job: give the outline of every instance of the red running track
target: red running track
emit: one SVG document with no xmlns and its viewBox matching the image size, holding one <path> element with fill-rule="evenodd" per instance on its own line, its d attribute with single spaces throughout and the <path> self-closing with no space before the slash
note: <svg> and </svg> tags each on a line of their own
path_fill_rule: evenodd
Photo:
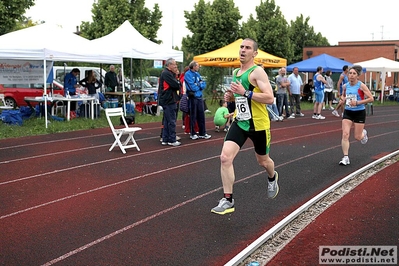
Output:
<svg viewBox="0 0 399 266">
<path fill-rule="evenodd" d="M 308 200 L 339 180 L 381 156 L 399 149 L 398 106 L 375 108 L 374 115 L 367 118 L 369 141 L 365 146 L 351 138 L 351 165 L 344 167 L 337 166 L 342 154 L 340 145 L 341 133 L 341 120 L 325 113 L 326 120 L 322 121 L 311 119 L 311 112 L 305 112 L 305 117 L 272 124 L 272 141 L 271 156 L 280 175 L 280 193 L 276 199 L 268 200 L 266 194 L 266 173 L 256 163 L 252 146 L 248 141 L 238 155 L 235 163 L 236 179 L 234 195 L 236 204 L 234 213 L 222 216 L 209 212 L 222 196 L 219 156 L 225 134 L 210 131 L 213 139 L 193 141 L 183 134 L 179 123 L 178 133 L 182 138 L 182 145 L 178 147 L 162 147 L 159 141 L 160 123 L 139 125 L 144 129 L 135 136 L 142 151 L 131 149 L 124 155 L 117 149 L 107 151 L 114 140 L 109 128 L 12 139 L 0 139 L 0 265 L 7 265 L 193 265 L 223 265 L 261 235 Z M 207 119 L 207 128 L 212 130 L 212 119 Z"/>
<path fill-rule="evenodd" d="M 326 210 L 304 229 L 271 260 L 267 265 L 318 265 L 319 261 L 319 246 L 398 246 L 399 242 L 399 162 L 385 168 L 367 179 Z M 398 264 L 397 256 L 394 265 Z"/>
</svg>

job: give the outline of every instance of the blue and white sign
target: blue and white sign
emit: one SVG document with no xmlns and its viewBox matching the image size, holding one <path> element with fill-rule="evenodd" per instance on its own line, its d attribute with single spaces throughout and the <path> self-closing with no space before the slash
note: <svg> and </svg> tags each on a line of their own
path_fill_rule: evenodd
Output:
<svg viewBox="0 0 399 266">
<path fill-rule="evenodd" d="M 10 60 L 0 59 L 0 84 L 21 84 L 40 83 L 44 83 L 44 62 L 41 60 Z M 53 65 L 53 61 L 47 61 L 46 64 L 46 78 L 48 77 Z"/>
</svg>

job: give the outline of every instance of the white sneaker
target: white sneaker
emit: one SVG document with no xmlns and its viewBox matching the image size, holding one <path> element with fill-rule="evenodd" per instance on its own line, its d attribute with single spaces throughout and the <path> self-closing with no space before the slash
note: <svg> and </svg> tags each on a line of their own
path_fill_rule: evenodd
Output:
<svg viewBox="0 0 399 266">
<path fill-rule="evenodd" d="M 303 113 L 299 113 L 298 115 L 297 113 L 297 116 L 304 117 L 304 114 Z"/>
<path fill-rule="evenodd" d="M 279 121 L 283 121 L 284 119 L 284 117 L 283 116 L 279 116 Z"/>
<path fill-rule="evenodd" d="M 292 114 L 288 117 L 288 119 L 292 119 L 296 117 L 294 116 L 296 115 Z"/>
<path fill-rule="evenodd" d="M 344 156 L 339 163 L 339 165 L 344 165 L 345 166 L 350 164 L 350 161 L 348 156 Z"/>
<path fill-rule="evenodd" d="M 206 113 L 211 113 L 211 111 L 207 109 L 208 110 L 203 111 Z"/>
<path fill-rule="evenodd" d="M 173 142 L 172 143 L 170 142 L 166 143 L 170 146 L 180 146 L 181 144 L 181 142 L 177 141 Z"/>
<path fill-rule="evenodd" d="M 331 113 L 335 116 L 338 117 L 340 117 L 339 112 L 338 114 L 337 110 L 335 110 Z"/>
<path fill-rule="evenodd" d="M 190 139 L 195 140 L 197 140 L 199 138 L 198 135 L 190 135 Z"/>
<path fill-rule="evenodd" d="M 211 135 L 207 134 L 203 135 L 205 136 L 197 136 L 201 139 L 210 139 L 211 137 Z"/>
<path fill-rule="evenodd" d="M 334 107 L 330 106 L 330 110 L 333 111 L 334 109 Z"/>
<path fill-rule="evenodd" d="M 312 119 L 317 119 L 317 115 L 312 115 Z"/>
<path fill-rule="evenodd" d="M 361 142 L 361 144 L 366 144 L 368 140 L 367 131 L 368 130 L 363 129 L 363 131 L 364 137 L 360 140 Z"/>
<path fill-rule="evenodd" d="M 316 118 L 316 119 L 320 120 L 324 120 L 325 118 L 325 117 L 321 115 L 317 115 Z"/>
</svg>

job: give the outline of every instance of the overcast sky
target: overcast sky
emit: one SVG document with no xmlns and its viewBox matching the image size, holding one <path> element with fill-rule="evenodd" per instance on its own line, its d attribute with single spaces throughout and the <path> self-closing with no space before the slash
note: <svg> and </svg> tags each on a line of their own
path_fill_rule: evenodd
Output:
<svg viewBox="0 0 399 266">
<path fill-rule="evenodd" d="M 335 0 L 330 1 L 304 0 L 296 1 L 292 0 L 275 0 L 276 5 L 280 7 L 285 19 L 289 22 L 301 14 L 310 18 L 309 24 L 314 27 L 315 31 L 326 37 L 331 45 L 336 45 L 340 41 L 399 40 L 398 20 L 399 8 L 398 0 L 361 1 Z M 81 21 L 91 21 L 91 8 L 94 0 L 35 0 L 35 6 L 28 10 L 26 16 L 30 17 L 35 21 L 44 21 L 61 25 L 65 28 L 74 31 Z M 197 0 L 146 0 L 146 6 L 152 10 L 154 3 L 158 3 L 163 14 L 162 25 L 158 33 L 158 39 L 168 46 L 181 46 L 181 38 L 191 33 L 186 28 L 186 24 L 183 10 L 192 11 Z M 262 0 L 234 0 L 234 1 L 245 21 L 252 12 L 256 16 L 255 7 L 259 5 Z"/>
</svg>

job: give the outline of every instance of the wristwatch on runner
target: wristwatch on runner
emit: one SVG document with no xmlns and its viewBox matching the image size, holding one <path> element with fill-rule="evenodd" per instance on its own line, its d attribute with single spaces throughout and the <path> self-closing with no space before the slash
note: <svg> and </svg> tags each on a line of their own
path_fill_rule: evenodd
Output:
<svg viewBox="0 0 399 266">
<path fill-rule="evenodd" d="M 246 90 L 243 95 L 244 97 L 248 98 L 250 95 L 250 91 L 248 90 Z"/>
</svg>

